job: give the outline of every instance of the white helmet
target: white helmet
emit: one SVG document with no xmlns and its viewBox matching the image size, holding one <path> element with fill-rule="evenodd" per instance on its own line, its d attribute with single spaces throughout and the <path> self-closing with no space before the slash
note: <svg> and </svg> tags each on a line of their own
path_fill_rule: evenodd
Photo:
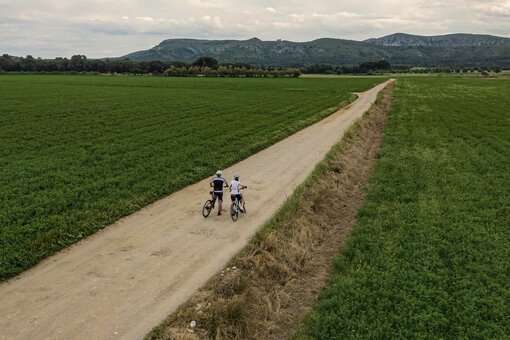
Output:
<svg viewBox="0 0 510 340">
<path fill-rule="evenodd" d="M 221 170 L 217 170 L 216 172 L 216 176 L 221 177 L 222 175 L 222 171 Z"/>
</svg>

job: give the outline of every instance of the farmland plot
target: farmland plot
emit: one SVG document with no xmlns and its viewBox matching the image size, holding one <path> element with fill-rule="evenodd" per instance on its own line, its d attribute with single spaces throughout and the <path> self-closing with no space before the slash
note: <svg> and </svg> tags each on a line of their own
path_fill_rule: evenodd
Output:
<svg viewBox="0 0 510 340">
<path fill-rule="evenodd" d="M 380 161 L 372 180 L 365 205 L 359 215 L 359 221 L 348 244 L 336 261 L 332 280 L 309 319 L 299 339 L 318 339 L 375 338 L 379 339 L 412 338 L 475 338 L 486 339 L 507 338 L 510 333 L 510 170 L 510 80 L 494 80 L 451 78 L 404 78 L 398 80 L 394 107 L 387 126 Z"/>
</svg>

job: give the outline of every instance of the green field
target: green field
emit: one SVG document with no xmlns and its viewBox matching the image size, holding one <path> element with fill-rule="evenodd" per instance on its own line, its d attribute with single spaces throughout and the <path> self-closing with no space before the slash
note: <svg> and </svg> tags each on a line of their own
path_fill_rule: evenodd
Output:
<svg viewBox="0 0 510 340">
<path fill-rule="evenodd" d="M 416 339 L 501 339 L 510 336 L 510 80 L 493 80 L 450 78 L 402 78 L 397 83 L 395 104 L 387 126 L 380 161 L 371 182 L 366 202 L 350 240 L 335 262 L 335 269 L 331 282 L 304 327 L 300 339 Z"/>
<path fill-rule="evenodd" d="M 215 170 L 234 163 L 333 112 L 338 105 L 351 99 L 351 92 L 365 90 L 380 82 L 382 78 L 320 79 L 223 79 L 81 76 L 43 76 L 3 75 L 0 79 L 0 280 L 10 277 L 33 265 L 43 258 L 79 240 L 121 217 L 165 195 L 212 174 Z"/>
</svg>

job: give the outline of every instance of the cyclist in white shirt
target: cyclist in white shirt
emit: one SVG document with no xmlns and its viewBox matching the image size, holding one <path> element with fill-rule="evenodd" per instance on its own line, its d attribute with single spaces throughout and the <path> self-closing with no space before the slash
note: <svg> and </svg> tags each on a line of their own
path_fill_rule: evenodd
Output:
<svg viewBox="0 0 510 340">
<path fill-rule="evenodd" d="M 230 185 L 231 199 L 233 203 L 237 198 L 239 201 L 239 206 L 242 207 L 242 203 L 243 199 L 241 192 L 242 189 L 246 189 L 248 187 L 243 185 L 240 182 L 240 177 L 237 175 L 235 175 L 233 180 L 231 181 Z"/>
</svg>

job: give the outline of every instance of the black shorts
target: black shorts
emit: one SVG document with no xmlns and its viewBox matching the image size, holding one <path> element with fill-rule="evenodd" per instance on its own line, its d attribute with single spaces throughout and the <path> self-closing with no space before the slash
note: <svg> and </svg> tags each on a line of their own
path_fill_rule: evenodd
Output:
<svg viewBox="0 0 510 340">
<path fill-rule="evenodd" d="M 237 198 L 241 203 L 242 199 L 242 195 L 240 194 L 231 194 L 231 199 L 233 203 Z"/>
<path fill-rule="evenodd" d="M 223 192 L 214 192 L 213 195 L 214 199 L 218 199 L 219 201 L 223 201 Z"/>
</svg>

